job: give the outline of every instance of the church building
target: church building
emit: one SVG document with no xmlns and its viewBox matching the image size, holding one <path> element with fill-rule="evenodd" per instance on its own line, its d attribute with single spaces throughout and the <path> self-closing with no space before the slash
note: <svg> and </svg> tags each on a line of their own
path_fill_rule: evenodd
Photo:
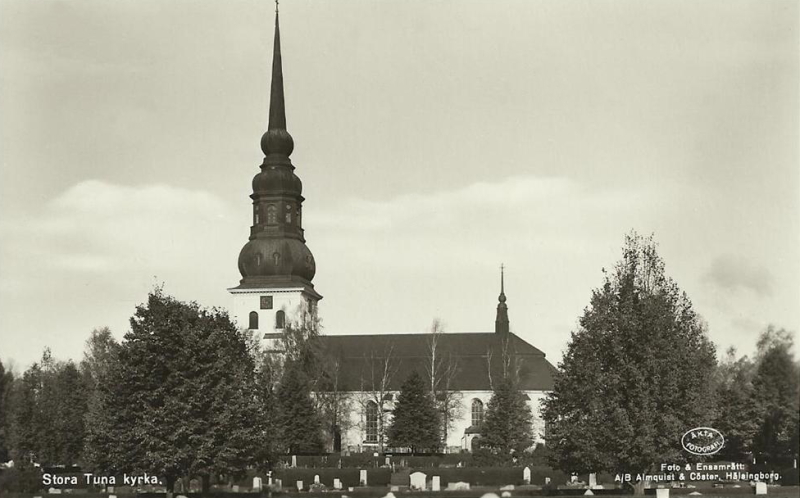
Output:
<svg viewBox="0 0 800 498">
<path fill-rule="evenodd" d="M 331 440 L 331 451 L 377 451 L 385 449 L 384 435 L 401 384 L 413 370 L 430 379 L 433 370 L 437 379 L 437 402 L 447 404 L 451 417 L 445 432 L 448 450 L 471 450 L 492 393 L 493 383 L 507 375 L 515 375 L 534 414 L 534 432 L 537 442 L 543 442 L 544 425 L 540 416 L 540 402 L 553 387 L 554 368 L 547 360 L 544 353 L 511 332 L 502 273 L 494 330 L 490 332 L 352 335 L 325 335 L 320 337 L 322 348 L 336 366 L 337 390 L 347 398 L 347 409 Z M 268 131 L 262 136 L 261 147 L 265 157 L 252 182 L 252 222 L 249 239 L 240 252 L 238 265 L 242 278 L 239 285 L 229 290 L 233 297 L 231 316 L 237 324 L 258 334 L 267 349 L 278 350 L 287 323 L 306 313 L 315 313 L 321 296 L 312 283 L 316 270 L 313 256 L 306 243 L 302 226 L 302 184 L 289 157 L 294 149 L 293 137 L 287 132 L 278 16 L 276 12 Z"/>
</svg>

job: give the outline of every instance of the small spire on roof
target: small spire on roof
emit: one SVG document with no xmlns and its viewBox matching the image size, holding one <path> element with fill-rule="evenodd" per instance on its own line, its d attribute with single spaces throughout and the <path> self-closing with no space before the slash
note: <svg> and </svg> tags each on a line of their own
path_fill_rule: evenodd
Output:
<svg viewBox="0 0 800 498">
<path fill-rule="evenodd" d="M 510 329 L 506 302 L 506 297 L 504 293 L 504 266 L 502 263 L 500 267 L 501 271 L 501 291 L 498 299 L 497 312 L 495 326 L 495 333 L 509 333 Z"/>
</svg>

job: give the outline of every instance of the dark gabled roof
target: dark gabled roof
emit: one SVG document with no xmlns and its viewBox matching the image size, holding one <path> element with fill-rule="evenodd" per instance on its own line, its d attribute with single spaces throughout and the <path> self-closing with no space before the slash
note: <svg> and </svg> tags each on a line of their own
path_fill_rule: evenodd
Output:
<svg viewBox="0 0 800 498">
<path fill-rule="evenodd" d="M 505 356 L 518 365 L 519 388 L 523 390 L 552 390 L 554 368 L 545 358 L 544 353 L 513 334 L 483 333 L 443 333 L 438 336 L 437 356 L 455 365 L 457 372 L 451 384 L 451 390 L 491 390 L 490 371 L 492 380 L 496 382 L 503 377 L 503 351 L 508 352 Z M 372 390 L 388 357 L 390 369 L 393 373 L 387 390 L 397 390 L 408 375 L 414 370 L 426 376 L 430 362 L 431 334 L 383 334 L 379 335 L 329 335 L 320 337 L 322 351 L 338 360 L 339 368 L 338 377 L 339 389 L 343 391 Z"/>
</svg>

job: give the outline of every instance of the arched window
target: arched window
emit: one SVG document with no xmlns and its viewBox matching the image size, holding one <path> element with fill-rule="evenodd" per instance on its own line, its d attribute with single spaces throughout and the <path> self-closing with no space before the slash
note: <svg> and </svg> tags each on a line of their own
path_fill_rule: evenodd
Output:
<svg viewBox="0 0 800 498">
<path fill-rule="evenodd" d="M 366 442 L 378 443 L 378 405 L 373 401 L 368 401 L 365 412 L 366 434 Z"/>
<path fill-rule="evenodd" d="M 473 426 L 479 426 L 482 424 L 483 420 L 484 409 L 483 404 L 479 399 L 473 399 L 471 407 L 471 420 Z"/>
<path fill-rule="evenodd" d="M 266 209 L 267 224 L 275 224 L 277 221 L 277 209 L 275 205 L 271 204 L 269 204 Z"/>
<path fill-rule="evenodd" d="M 255 311 L 253 311 L 249 313 L 249 329 L 258 329 L 258 313 Z"/>
<path fill-rule="evenodd" d="M 291 205 L 287 204 L 285 207 L 285 221 L 287 224 L 291 223 L 292 217 L 292 212 Z"/>
<path fill-rule="evenodd" d="M 283 329 L 285 326 L 285 313 L 283 310 L 279 310 L 276 314 L 276 325 L 275 325 L 277 329 Z"/>
<path fill-rule="evenodd" d="M 260 219 L 259 212 L 259 208 L 256 204 L 256 206 L 254 206 L 254 223 L 255 225 L 259 224 Z"/>
</svg>

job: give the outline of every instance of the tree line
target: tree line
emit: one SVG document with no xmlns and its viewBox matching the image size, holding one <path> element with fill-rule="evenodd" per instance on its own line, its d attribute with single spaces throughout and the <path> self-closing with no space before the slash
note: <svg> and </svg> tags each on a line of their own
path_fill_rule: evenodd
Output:
<svg viewBox="0 0 800 498">
<path fill-rule="evenodd" d="M 551 464 L 567 472 L 651 473 L 660 462 L 688 462 L 700 459 L 681 449 L 681 435 L 695 427 L 715 427 L 727 440 L 719 453 L 708 458 L 746 463 L 766 463 L 790 466 L 798 454 L 798 427 L 800 423 L 800 368 L 793 358 L 791 333 L 770 327 L 761 336 L 754 359 L 737 357 L 734 349 L 719 363 L 714 345 L 708 337 L 706 327 L 689 298 L 667 274 L 654 240 L 633 233 L 626 238 L 622 260 L 605 275 L 603 285 L 592 293 L 591 301 L 581 317 L 558 369 L 554 389 L 545 401 L 546 442 Z M 642 493 L 644 481 L 635 484 L 635 492 Z"/>
</svg>

